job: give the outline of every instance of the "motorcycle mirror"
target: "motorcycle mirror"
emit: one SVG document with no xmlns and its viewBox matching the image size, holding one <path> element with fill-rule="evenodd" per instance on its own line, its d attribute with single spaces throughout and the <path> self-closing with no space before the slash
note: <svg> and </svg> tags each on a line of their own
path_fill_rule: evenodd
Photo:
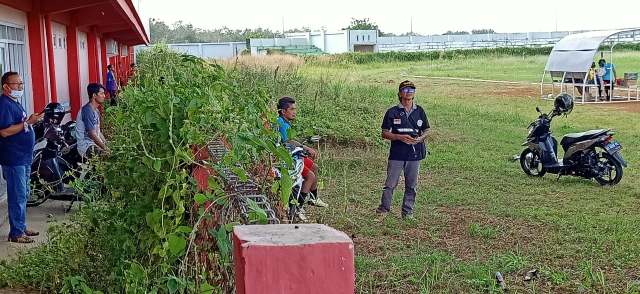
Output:
<svg viewBox="0 0 640 294">
<path fill-rule="evenodd" d="M 541 111 L 539 107 L 537 105 L 536 107 L 536 111 L 540 113 L 541 113 Z"/>
</svg>

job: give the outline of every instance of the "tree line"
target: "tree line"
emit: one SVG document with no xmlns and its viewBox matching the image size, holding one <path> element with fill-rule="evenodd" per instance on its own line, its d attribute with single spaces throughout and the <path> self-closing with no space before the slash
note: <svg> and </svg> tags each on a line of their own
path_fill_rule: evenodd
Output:
<svg viewBox="0 0 640 294">
<path fill-rule="evenodd" d="M 281 31 L 275 31 L 267 28 L 243 29 L 231 29 L 227 27 L 212 29 L 205 29 L 194 27 L 192 24 L 181 21 L 176 22 L 170 25 L 161 20 L 155 19 L 150 19 L 150 35 L 152 43 L 191 43 L 214 42 L 234 42 L 245 41 L 251 38 L 279 38 L 284 37 Z M 377 30 L 379 36 L 423 36 L 412 32 L 407 32 L 399 34 L 387 33 L 381 31 L 378 25 L 368 18 L 358 19 L 353 18 L 348 26 L 342 29 L 361 30 Z M 470 32 L 464 31 L 447 31 L 442 35 L 456 35 L 479 34 L 496 33 L 491 29 L 478 29 Z M 307 27 L 286 29 L 284 33 L 307 32 L 312 30 Z"/>
</svg>

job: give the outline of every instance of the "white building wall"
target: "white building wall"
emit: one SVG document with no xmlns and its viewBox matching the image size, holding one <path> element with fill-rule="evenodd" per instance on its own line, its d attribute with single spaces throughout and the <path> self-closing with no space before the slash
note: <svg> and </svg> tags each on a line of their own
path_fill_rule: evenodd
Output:
<svg viewBox="0 0 640 294">
<path fill-rule="evenodd" d="M 310 40 L 311 44 L 315 46 L 321 50 L 324 51 L 326 46 L 325 34 L 323 33 L 314 33 L 314 34 L 310 36 Z"/>
<path fill-rule="evenodd" d="M 0 5 L 0 23 L 11 26 L 22 27 L 24 30 L 24 50 L 23 54 L 24 60 L 23 62 L 24 72 L 20 72 L 23 78 L 25 85 L 25 101 L 24 106 L 28 113 L 33 113 L 33 108 L 32 83 L 29 72 L 30 72 L 30 60 L 29 47 L 28 34 L 27 17 L 26 13 L 1 4 Z"/>
<path fill-rule="evenodd" d="M 0 24 L 22 28 L 24 31 L 24 43 L 22 55 L 22 66 L 23 70 L 18 70 L 22 77 L 25 84 L 25 95 L 24 104 L 25 110 L 29 113 L 33 113 L 32 82 L 29 74 L 30 68 L 30 56 L 28 53 L 29 44 L 28 39 L 28 30 L 26 13 L 14 9 L 0 4 Z M 7 220 L 6 183 L 3 178 L 1 168 L 0 171 L 0 226 Z M 5 61 L 9 64 L 9 59 Z M 9 48 L 5 48 L 6 51 Z"/>
<path fill-rule="evenodd" d="M 87 87 L 89 83 L 89 74 L 88 51 L 88 43 L 87 33 L 83 32 L 78 32 L 78 55 L 79 59 L 80 79 L 80 89 L 81 105 L 88 103 L 88 98 L 86 92 Z"/>
<path fill-rule="evenodd" d="M 343 31 L 339 33 L 329 33 L 325 34 L 325 39 L 326 39 L 324 52 L 331 54 L 335 54 L 349 52 L 349 44 L 348 35 L 347 31 Z"/>
<path fill-rule="evenodd" d="M 67 47 L 67 37 L 66 26 L 52 21 L 53 46 L 55 67 L 56 84 L 58 101 L 60 103 L 66 103 L 67 106 L 70 105 L 70 99 L 68 79 Z"/>
</svg>

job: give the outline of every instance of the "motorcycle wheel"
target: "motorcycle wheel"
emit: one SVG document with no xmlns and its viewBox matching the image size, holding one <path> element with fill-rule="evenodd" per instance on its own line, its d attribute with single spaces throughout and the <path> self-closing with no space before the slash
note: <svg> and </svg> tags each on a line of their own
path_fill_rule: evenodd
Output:
<svg viewBox="0 0 640 294">
<path fill-rule="evenodd" d="M 623 175 L 623 168 L 620 163 L 616 160 L 609 154 L 603 151 L 597 154 L 598 158 L 598 164 L 607 168 L 608 173 L 600 175 L 595 177 L 595 180 L 601 185 L 614 185 L 618 184 L 621 180 Z"/>
<path fill-rule="evenodd" d="M 49 189 L 39 182 L 39 179 L 36 177 L 31 177 L 30 184 L 30 191 L 29 196 L 27 199 L 27 207 L 33 207 L 38 206 L 45 202 L 49 197 L 51 193 L 50 193 Z"/>
<path fill-rule="evenodd" d="M 522 169 L 526 174 L 530 176 L 541 177 L 546 173 L 546 171 L 543 166 L 538 153 L 528 148 L 527 148 L 521 153 L 520 160 L 520 164 Z"/>
</svg>

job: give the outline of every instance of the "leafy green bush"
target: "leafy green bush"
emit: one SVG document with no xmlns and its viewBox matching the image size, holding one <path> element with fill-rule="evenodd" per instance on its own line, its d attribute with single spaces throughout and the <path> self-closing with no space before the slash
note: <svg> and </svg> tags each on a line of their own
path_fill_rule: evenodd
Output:
<svg viewBox="0 0 640 294">
<path fill-rule="evenodd" d="M 230 168 L 243 179 L 247 177 L 246 170 L 267 169 L 273 157 L 290 161 L 289 154 L 281 147 L 276 147 L 276 135 L 267 122 L 275 120 L 275 112 L 268 108 L 269 96 L 261 87 L 242 88 L 222 68 L 197 58 L 172 52 L 165 47 L 155 47 L 138 55 L 138 67 L 135 78 L 123 92 L 118 107 L 108 108 L 103 122 L 113 154 L 97 164 L 95 174 L 103 185 L 83 185 L 95 189 L 86 199 L 91 199 L 70 225 L 52 231 L 52 242 L 27 254 L 11 265 L 3 265 L 0 283 L 50 290 L 83 291 L 88 287 L 110 292 L 144 293 L 148 292 L 177 293 L 231 288 L 229 239 L 228 234 L 234 217 L 224 214 L 231 202 L 224 190 L 220 176 L 215 174 L 208 179 L 210 192 L 200 192 L 190 173 L 194 167 L 213 164 L 195 159 L 193 154 L 214 138 L 227 142 L 231 150 L 213 169 Z M 285 182 L 276 184 L 281 188 L 284 204 L 289 195 Z"/>
</svg>

